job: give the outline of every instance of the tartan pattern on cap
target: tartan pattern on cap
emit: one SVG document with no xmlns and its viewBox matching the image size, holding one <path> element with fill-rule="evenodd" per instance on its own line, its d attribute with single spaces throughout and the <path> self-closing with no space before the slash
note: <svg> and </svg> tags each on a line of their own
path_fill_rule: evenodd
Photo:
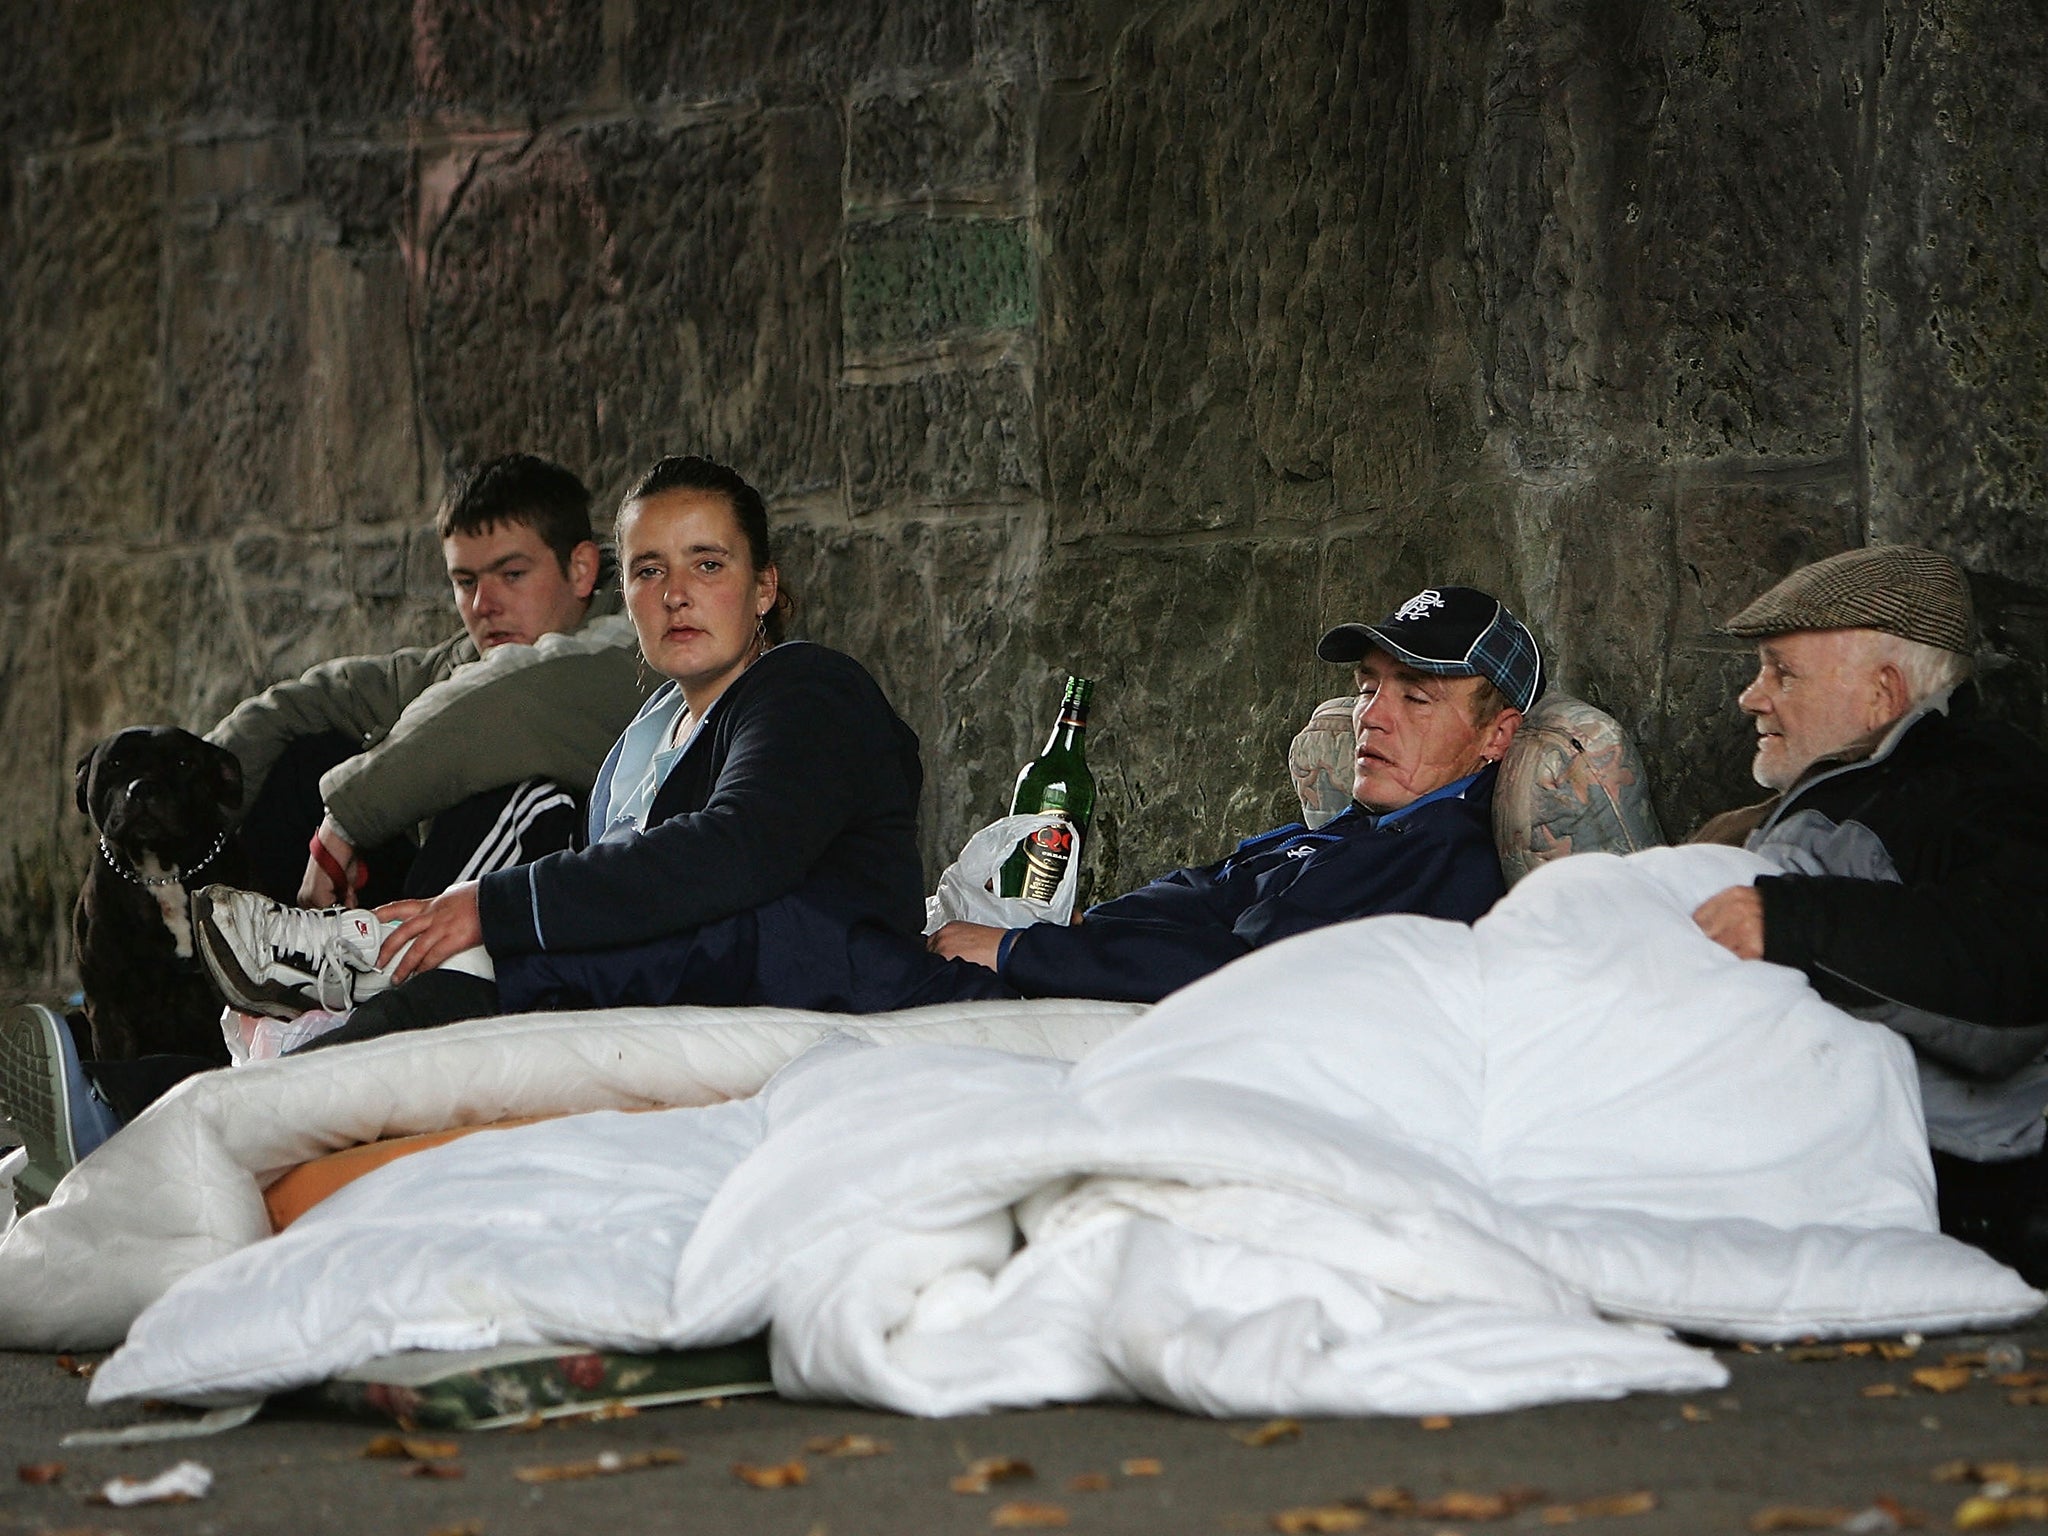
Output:
<svg viewBox="0 0 2048 1536">
<path fill-rule="evenodd" d="M 1953 652 L 1968 654 L 1973 650 L 1973 605 L 1967 582 L 1956 562 L 1934 551 L 1906 546 L 1883 546 L 1845 552 L 1798 569 L 1724 623 L 1723 632 L 1750 639 L 1803 630 L 1868 628 Z"/>
<path fill-rule="evenodd" d="M 1543 691 L 1543 664 L 1532 633 L 1502 604 L 1498 617 L 1476 641 L 1469 658 L 1474 669 L 1494 684 L 1516 710 L 1526 711 Z"/>
<path fill-rule="evenodd" d="M 1463 655 L 1454 659 L 1423 655 L 1398 640 L 1398 615 L 1377 625 L 1357 626 L 1377 639 L 1380 645 L 1421 672 L 1442 676 L 1482 676 L 1495 685 L 1511 707 L 1525 712 L 1544 689 L 1543 663 L 1533 634 L 1496 598 L 1494 616 L 1470 643 Z"/>
</svg>

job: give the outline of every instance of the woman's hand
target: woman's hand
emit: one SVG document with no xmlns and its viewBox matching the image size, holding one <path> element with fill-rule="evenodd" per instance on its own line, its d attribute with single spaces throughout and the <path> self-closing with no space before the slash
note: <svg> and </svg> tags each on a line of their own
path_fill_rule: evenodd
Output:
<svg viewBox="0 0 2048 1536">
<path fill-rule="evenodd" d="M 946 923 L 927 940 L 927 950 L 944 958 L 965 960 L 992 970 L 997 969 L 1000 943 L 1008 929 L 959 921 Z"/>
<path fill-rule="evenodd" d="M 476 881 L 455 885 L 430 900 L 398 900 L 375 910 L 381 920 L 399 922 L 400 926 L 386 937 L 379 953 L 379 965 L 387 964 L 404 949 L 391 978 L 398 985 L 421 971 L 431 969 L 464 950 L 480 946 L 483 941 Z"/>
</svg>

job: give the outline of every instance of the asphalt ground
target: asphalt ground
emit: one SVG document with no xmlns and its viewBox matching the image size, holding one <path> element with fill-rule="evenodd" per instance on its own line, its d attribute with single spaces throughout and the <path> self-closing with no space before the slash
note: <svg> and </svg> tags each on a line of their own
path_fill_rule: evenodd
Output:
<svg viewBox="0 0 2048 1536">
<path fill-rule="evenodd" d="M 411 1463 L 362 1455 L 387 1425 L 269 1410 L 250 1425 L 211 1438 L 118 1448 L 61 1449 L 66 1431 L 164 1416 L 161 1410 L 89 1410 L 83 1380 L 50 1355 L 0 1354 L 0 1533 L 461 1533 L 479 1536 L 680 1532 L 866 1536 L 1061 1528 L 1076 1533 L 1262 1533 L 1291 1511 L 1322 1510 L 1295 1528 L 1425 1535 L 1565 1529 L 1615 1536 L 1828 1527 L 1762 1524 L 1797 1505 L 1853 1530 L 1948 1529 L 1976 1483 L 1938 1480 L 1943 1463 L 2022 1462 L 2048 1471 L 2048 1406 L 2014 1402 L 2036 1384 L 1997 1381 L 1978 1358 L 2001 1338 L 2036 1353 L 2022 1368 L 2048 1386 L 2048 1323 L 2018 1333 L 1934 1338 L 1903 1360 L 1811 1349 L 1720 1352 L 1733 1378 L 1724 1390 L 1687 1397 L 1651 1395 L 1458 1418 L 1438 1427 L 1413 1419 L 1313 1420 L 1261 1437 L 1258 1423 L 1222 1423 L 1143 1406 L 1094 1405 L 934 1422 L 763 1397 L 649 1410 L 626 1418 L 421 1438 L 457 1476 L 414 1475 Z M 108 1478 L 151 1476 L 188 1457 L 213 1471 L 212 1492 L 191 1503 L 114 1510 L 88 1501 Z M 590 1477 L 528 1483 L 515 1473 L 654 1453 L 682 1458 Z M 1031 1474 L 964 1494 L 950 1485 L 980 1458 L 1028 1462 Z M 802 1484 L 760 1489 L 741 1479 L 734 1466 L 772 1467 L 802 1462 Z M 814 1447 L 845 1435 L 881 1441 L 879 1454 L 837 1457 Z M 1372 1490 L 1406 1489 L 1409 1513 L 1370 1511 Z M 1431 1502 L 1508 1493 L 1512 1513 L 1489 1519 L 1483 1505 Z M 57 1481 L 24 1483 L 16 1468 L 62 1464 Z M 1959 1355 L 1947 1378 L 1913 1379 Z M 2048 1530 L 2048 1517 L 2009 1528 Z"/>
</svg>

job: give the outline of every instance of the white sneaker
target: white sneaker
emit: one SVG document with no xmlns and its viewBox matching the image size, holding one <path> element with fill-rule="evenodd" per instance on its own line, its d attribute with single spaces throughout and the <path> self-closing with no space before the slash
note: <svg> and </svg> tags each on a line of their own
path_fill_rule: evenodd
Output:
<svg viewBox="0 0 2048 1536">
<path fill-rule="evenodd" d="M 340 1013 L 389 988 L 391 967 L 379 967 L 376 957 L 386 935 L 398 925 L 384 923 L 367 910 L 337 908 L 314 910 L 289 906 L 253 892 L 213 884 L 193 893 L 193 924 L 201 957 L 229 1003 L 244 1011 L 289 1020 L 316 1007 Z"/>
</svg>

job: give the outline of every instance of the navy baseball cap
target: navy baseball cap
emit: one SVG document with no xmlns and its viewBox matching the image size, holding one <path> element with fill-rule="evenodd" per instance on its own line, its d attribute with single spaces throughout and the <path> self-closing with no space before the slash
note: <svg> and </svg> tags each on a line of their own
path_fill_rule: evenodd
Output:
<svg viewBox="0 0 2048 1536">
<path fill-rule="evenodd" d="M 1422 589 L 1378 624 L 1346 623 L 1328 630 L 1317 643 L 1317 655 L 1325 661 L 1350 664 L 1361 660 L 1372 648 L 1380 648 L 1421 672 L 1446 677 L 1482 676 L 1495 685 L 1511 707 L 1525 712 L 1544 691 L 1546 680 L 1540 651 L 1532 633 L 1497 598 L 1473 588 L 1449 586 Z"/>
</svg>

